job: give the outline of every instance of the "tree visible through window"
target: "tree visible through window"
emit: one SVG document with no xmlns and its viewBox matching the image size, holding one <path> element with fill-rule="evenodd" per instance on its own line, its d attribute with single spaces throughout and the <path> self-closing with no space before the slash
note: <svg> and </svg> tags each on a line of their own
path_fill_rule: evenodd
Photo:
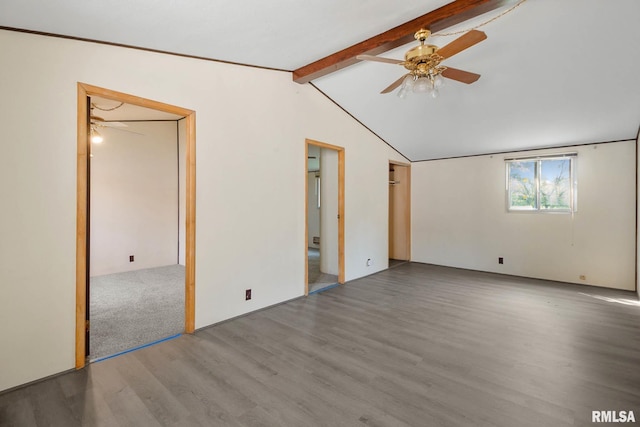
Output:
<svg viewBox="0 0 640 427">
<path fill-rule="evenodd" d="M 507 167 L 508 211 L 553 211 L 568 212 L 575 211 L 575 189 L 572 185 L 574 181 L 574 169 L 575 155 L 570 156 L 554 157 L 533 159 L 507 160 Z"/>
</svg>

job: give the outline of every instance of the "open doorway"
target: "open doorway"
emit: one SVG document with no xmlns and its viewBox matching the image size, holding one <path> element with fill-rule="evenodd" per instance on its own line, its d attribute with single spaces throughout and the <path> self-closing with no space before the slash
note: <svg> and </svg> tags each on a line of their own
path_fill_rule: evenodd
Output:
<svg viewBox="0 0 640 427">
<path fill-rule="evenodd" d="M 184 332 L 184 285 L 185 281 L 184 224 L 184 207 L 185 179 L 184 172 L 185 138 L 184 119 L 178 115 L 97 97 L 90 97 L 90 149 L 88 178 L 89 220 L 89 281 L 87 289 L 88 299 L 89 335 L 88 360 L 97 361 L 176 336 Z"/>
<path fill-rule="evenodd" d="M 305 170 L 306 174 L 305 209 L 306 214 L 305 253 L 305 295 L 312 294 L 329 288 L 344 282 L 344 150 L 340 147 L 306 139 L 306 149 Z"/>
<path fill-rule="evenodd" d="M 388 242 L 389 262 L 389 269 L 410 260 L 410 166 L 406 164 L 394 162 L 389 162 L 389 238 Z"/>
<path fill-rule="evenodd" d="M 182 168 L 183 172 L 184 189 L 181 196 L 175 191 L 175 198 L 183 199 L 178 204 L 182 206 L 180 220 L 184 225 L 181 232 L 176 221 L 175 235 L 176 243 L 173 259 L 180 265 L 181 252 L 184 271 L 180 276 L 183 283 L 183 326 L 180 332 L 193 333 L 195 326 L 194 304 L 195 300 L 195 133 L 195 115 L 194 111 L 80 83 L 78 87 L 78 130 L 77 221 L 76 298 L 76 368 L 83 368 L 90 353 L 90 338 L 91 328 L 90 321 L 91 245 L 91 163 L 91 133 L 96 130 L 96 119 L 91 118 L 91 98 L 107 100 L 148 109 L 161 111 L 181 118 L 181 125 L 175 125 L 176 136 L 179 140 L 181 132 L 184 143 L 182 157 L 178 143 L 175 147 L 175 155 L 176 169 Z M 126 159 L 143 168 L 144 153 L 142 158 Z M 136 263 L 135 254 L 128 254 L 126 262 Z M 103 261 L 99 268 L 113 268 Z M 183 250 L 180 252 L 178 241 L 182 241 Z M 148 276 L 153 273 L 146 271 L 142 276 Z M 176 218 L 180 215 L 175 211 Z M 183 158 L 180 163 L 177 158 Z"/>
</svg>

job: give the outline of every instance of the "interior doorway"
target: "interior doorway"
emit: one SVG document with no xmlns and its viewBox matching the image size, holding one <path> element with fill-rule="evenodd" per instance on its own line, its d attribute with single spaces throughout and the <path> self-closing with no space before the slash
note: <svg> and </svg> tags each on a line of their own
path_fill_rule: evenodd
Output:
<svg viewBox="0 0 640 427">
<path fill-rule="evenodd" d="M 184 332 L 184 285 L 185 281 L 184 244 L 180 242 L 184 232 L 184 205 L 185 179 L 184 175 L 185 133 L 183 117 L 176 115 L 92 96 L 90 100 L 90 147 L 88 181 L 89 205 L 88 262 L 89 280 L 87 291 L 89 302 L 87 308 L 90 326 L 88 338 L 88 360 L 95 362 L 178 336 Z"/>
<path fill-rule="evenodd" d="M 344 148 L 311 140 L 306 140 L 305 159 L 306 184 L 305 201 L 305 296 L 324 290 L 335 285 L 344 283 Z"/>
<path fill-rule="evenodd" d="M 390 268 L 410 260 L 410 165 L 397 162 L 389 162 L 389 237 L 388 241 L 389 265 Z"/>
<path fill-rule="evenodd" d="M 76 368 L 82 368 L 86 363 L 89 347 L 89 337 L 90 327 L 88 306 L 90 305 L 88 287 L 90 280 L 89 266 L 91 250 L 90 244 L 91 168 L 91 144 L 90 139 L 92 128 L 90 97 L 96 97 L 160 111 L 183 117 L 184 161 L 184 199 L 182 203 L 184 207 L 182 220 L 185 224 L 183 236 L 184 256 L 184 332 L 191 333 L 195 330 L 195 111 L 89 85 L 79 82 L 78 88 L 77 199 L 76 298 Z"/>
</svg>

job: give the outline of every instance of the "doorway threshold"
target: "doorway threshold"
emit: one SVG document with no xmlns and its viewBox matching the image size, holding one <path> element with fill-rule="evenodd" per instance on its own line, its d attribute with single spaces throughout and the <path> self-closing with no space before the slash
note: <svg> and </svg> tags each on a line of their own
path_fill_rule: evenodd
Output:
<svg viewBox="0 0 640 427">
<path fill-rule="evenodd" d="M 119 352 L 114 354 L 97 358 L 89 361 L 91 363 L 96 363 L 120 356 L 129 353 L 145 348 L 164 342 L 180 337 L 183 333 L 179 333 L 174 335 L 160 339 L 125 350 Z"/>
<path fill-rule="evenodd" d="M 336 287 L 339 286 L 339 283 L 335 283 L 324 287 L 319 288 L 309 292 L 308 294 L 309 296 L 315 294 L 323 292 Z"/>
<path fill-rule="evenodd" d="M 401 265 L 405 264 L 409 262 L 408 260 L 403 260 L 389 259 L 388 262 L 388 267 L 389 269 L 394 268 Z"/>
</svg>

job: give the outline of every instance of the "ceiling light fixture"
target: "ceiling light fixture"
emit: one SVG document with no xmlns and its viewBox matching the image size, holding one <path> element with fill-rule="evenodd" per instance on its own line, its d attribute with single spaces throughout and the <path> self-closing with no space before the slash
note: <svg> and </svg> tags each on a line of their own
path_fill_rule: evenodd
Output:
<svg viewBox="0 0 640 427">
<path fill-rule="evenodd" d="M 102 143 L 104 139 L 94 126 L 91 126 L 90 139 L 91 142 L 97 144 Z"/>
<path fill-rule="evenodd" d="M 407 97 L 409 93 L 427 94 L 436 99 L 439 95 L 439 89 L 445 85 L 445 79 L 439 74 L 434 75 L 432 74 L 428 74 L 420 77 L 409 74 L 404 80 L 397 94 L 399 98 L 403 99 Z"/>
<path fill-rule="evenodd" d="M 425 43 L 426 39 L 431 35 L 430 30 L 422 29 L 415 34 L 415 39 L 420 41 L 420 45 L 413 48 L 406 52 L 403 64 L 409 71 L 403 81 L 400 89 L 397 94 L 399 98 L 405 98 L 410 93 L 424 93 L 429 94 L 434 98 L 439 97 L 439 90 L 444 84 L 444 79 L 441 73 L 447 69 L 439 64 L 444 58 L 436 53 L 439 47 Z"/>
</svg>

